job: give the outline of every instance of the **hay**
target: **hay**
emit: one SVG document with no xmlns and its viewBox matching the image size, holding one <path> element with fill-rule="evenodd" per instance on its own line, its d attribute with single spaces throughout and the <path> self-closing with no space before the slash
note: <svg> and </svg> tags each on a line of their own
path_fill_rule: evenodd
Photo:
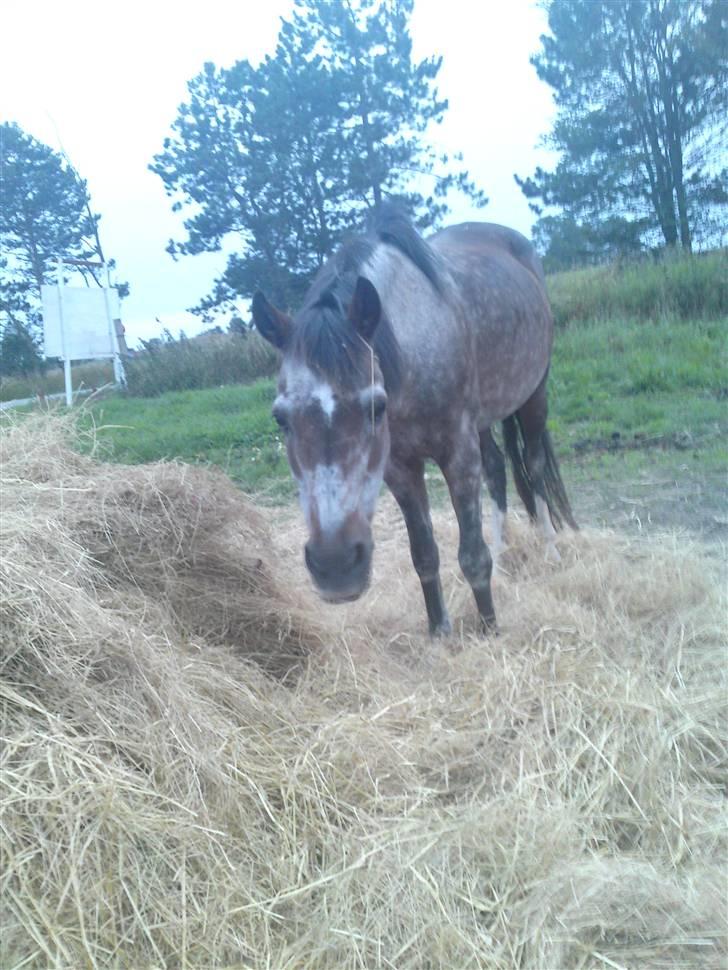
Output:
<svg viewBox="0 0 728 970">
<path fill-rule="evenodd" d="M 502 633 L 486 640 L 475 633 L 470 596 L 456 569 L 451 515 L 435 517 L 445 555 L 444 580 L 458 633 L 449 645 L 429 643 L 402 524 L 387 500 L 379 513 L 375 582 L 366 599 L 343 609 L 325 608 L 310 594 L 300 561 L 301 532 L 294 515 L 256 511 L 222 476 L 182 465 L 108 466 L 75 453 L 73 426 L 55 417 L 6 424 L 2 439 L 2 748 L 0 966 L 40 968 L 404 968 L 719 967 L 725 962 L 725 633 L 714 565 L 683 541 L 638 543 L 602 533 L 563 537 L 561 567 L 547 566 L 530 529 L 518 521 L 494 588 Z"/>
</svg>

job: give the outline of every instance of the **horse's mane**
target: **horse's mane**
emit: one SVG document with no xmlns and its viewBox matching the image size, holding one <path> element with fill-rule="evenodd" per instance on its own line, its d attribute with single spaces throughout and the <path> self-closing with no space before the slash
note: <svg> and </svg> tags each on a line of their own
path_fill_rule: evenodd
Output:
<svg viewBox="0 0 728 970">
<path fill-rule="evenodd" d="M 292 352 L 312 368 L 341 387 L 370 378 L 370 356 L 368 346 L 348 321 L 347 310 L 352 300 L 357 279 L 365 265 L 372 257 L 378 244 L 384 242 L 396 247 L 439 289 L 433 253 L 418 234 L 410 221 L 398 206 L 387 204 L 376 211 L 365 234 L 348 238 L 319 271 L 296 318 L 293 334 Z M 373 335 L 372 348 L 377 358 L 387 392 L 394 395 L 402 383 L 402 367 L 400 349 L 389 319 L 383 309 L 382 317 Z"/>
<path fill-rule="evenodd" d="M 435 254 L 430 246 L 419 234 L 401 204 L 396 202 L 388 202 L 383 204 L 375 211 L 370 228 L 377 239 L 398 249 L 424 274 L 438 293 L 442 293 L 442 284 L 437 267 Z"/>
</svg>

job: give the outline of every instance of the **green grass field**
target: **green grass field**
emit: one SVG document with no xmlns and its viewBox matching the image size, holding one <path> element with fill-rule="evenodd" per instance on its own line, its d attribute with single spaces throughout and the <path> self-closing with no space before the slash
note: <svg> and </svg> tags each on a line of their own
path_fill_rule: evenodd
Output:
<svg viewBox="0 0 728 970">
<path fill-rule="evenodd" d="M 148 462 L 164 458 L 178 458 L 186 461 L 220 466 L 245 490 L 283 499 L 294 494 L 282 439 L 270 412 L 275 387 L 273 379 L 263 379 L 254 383 L 191 391 L 170 392 L 151 398 L 115 396 L 86 409 L 83 420 L 96 425 L 96 441 L 105 455 L 114 460 L 132 463 Z"/>
<path fill-rule="evenodd" d="M 622 512 L 632 512 L 644 493 L 638 490 L 632 498 L 622 496 L 652 480 L 666 525 L 694 522 L 703 532 L 714 519 L 719 525 L 725 474 L 728 462 L 728 360 L 726 354 L 727 319 L 716 321 L 599 321 L 566 327 L 557 333 L 550 383 L 551 429 L 570 489 L 589 498 L 584 514 L 602 521 L 619 521 Z M 134 463 L 170 458 L 220 466 L 244 489 L 260 499 L 287 500 L 294 494 L 281 437 L 270 415 L 275 381 L 266 378 L 253 384 L 168 393 L 152 398 L 114 397 L 85 409 L 84 421 L 96 424 L 96 441 L 112 460 Z M 431 479 L 436 500 L 443 493 L 434 474 Z M 612 516 L 599 505 L 617 503 Z"/>
</svg>

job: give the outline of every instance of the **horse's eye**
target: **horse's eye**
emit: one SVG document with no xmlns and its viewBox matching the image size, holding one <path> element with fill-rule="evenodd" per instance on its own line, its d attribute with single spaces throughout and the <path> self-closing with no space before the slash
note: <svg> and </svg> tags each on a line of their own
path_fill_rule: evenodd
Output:
<svg viewBox="0 0 728 970">
<path fill-rule="evenodd" d="M 379 424 L 384 416 L 386 409 L 386 398 L 376 398 L 373 403 L 372 410 L 375 424 Z"/>
<path fill-rule="evenodd" d="M 289 430 L 289 425 L 287 417 L 283 412 L 277 410 L 273 412 L 273 417 L 277 424 L 280 429 L 286 434 Z"/>
</svg>

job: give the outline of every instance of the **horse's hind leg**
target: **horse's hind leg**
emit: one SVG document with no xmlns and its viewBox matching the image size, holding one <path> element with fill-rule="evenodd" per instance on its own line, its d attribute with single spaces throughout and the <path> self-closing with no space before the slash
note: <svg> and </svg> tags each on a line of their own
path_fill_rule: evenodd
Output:
<svg viewBox="0 0 728 970">
<path fill-rule="evenodd" d="M 483 625 L 487 630 L 497 627 L 491 592 L 492 557 L 483 538 L 481 513 L 482 487 L 481 455 L 478 431 L 474 428 L 461 431 L 446 462 L 442 466 L 458 521 L 460 536 L 458 559 L 462 571 L 472 590 Z"/>
<path fill-rule="evenodd" d="M 484 476 L 492 502 L 492 531 L 493 535 L 492 553 L 495 563 L 504 545 L 507 507 L 506 490 L 506 471 L 504 455 L 493 437 L 492 430 L 489 428 L 480 432 L 480 451 Z"/>
<path fill-rule="evenodd" d="M 448 635 L 451 631 L 451 625 L 445 605 L 439 575 L 439 554 L 434 535 L 429 509 L 429 502 L 424 477 L 424 462 L 420 460 L 409 462 L 396 462 L 391 460 L 384 477 L 403 514 L 409 537 L 412 560 L 421 583 L 429 624 L 429 629 L 432 636 Z"/>
</svg>

